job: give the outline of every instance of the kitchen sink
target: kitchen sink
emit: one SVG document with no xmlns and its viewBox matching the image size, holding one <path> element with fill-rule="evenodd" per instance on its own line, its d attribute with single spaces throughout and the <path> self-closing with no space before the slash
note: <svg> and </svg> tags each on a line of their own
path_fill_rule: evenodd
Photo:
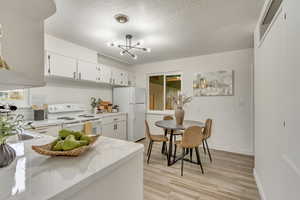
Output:
<svg viewBox="0 0 300 200">
<path fill-rule="evenodd" d="M 30 139 L 34 139 L 34 136 L 25 134 L 18 134 L 17 136 L 19 141 L 30 140 Z"/>
<path fill-rule="evenodd" d="M 7 142 L 12 143 L 14 143 L 22 141 L 30 140 L 38 137 L 36 136 L 35 136 L 28 134 L 24 133 L 22 134 L 18 134 L 11 136 L 7 139 Z"/>
</svg>

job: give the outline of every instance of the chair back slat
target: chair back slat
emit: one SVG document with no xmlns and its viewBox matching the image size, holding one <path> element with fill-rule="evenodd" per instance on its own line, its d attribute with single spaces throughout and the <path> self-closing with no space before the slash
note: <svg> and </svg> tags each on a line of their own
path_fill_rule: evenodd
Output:
<svg viewBox="0 0 300 200">
<path fill-rule="evenodd" d="M 152 139 L 149 126 L 148 122 L 145 120 L 145 129 L 146 135 L 149 140 L 153 140 Z"/>
<path fill-rule="evenodd" d="M 212 130 L 211 132 L 212 128 L 212 119 L 207 119 L 205 123 L 205 127 L 203 133 L 203 134 L 205 138 L 209 138 L 211 135 Z"/>
<path fill-rule="evenodd" d="M 204 137 L 203 138 L 202 132 L 202 128 L 198 126 L 194 126 L 187 128 L 184 132 L 182 138 L 182 144 L 185 148 L 186 147 L 192 148 L 197 147 L 201 144 Z"/>
<path fill-rule="evenodd" d="M 169 115 L 167 115 L 163 117 L 163 120 L 174 120 L 173 116 Z M 168 130 L 168 134 L 172 133 L 170 132 L 172 131 Z M 165 132 L 165 129 L 164 130 Z"/>
<path fill-rule="evenodd" d="M 169 115 L 165 116 L 164 115 L 163 120 L 174 120 L 173 116 Z"/>
</svg>

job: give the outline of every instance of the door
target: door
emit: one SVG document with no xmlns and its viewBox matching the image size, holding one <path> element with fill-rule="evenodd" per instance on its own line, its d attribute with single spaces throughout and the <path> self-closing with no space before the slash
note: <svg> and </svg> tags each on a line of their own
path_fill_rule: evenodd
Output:
<svg viewBox="0 0 300 200">
<path fill-rule="evenodd" d="M 128 114 L 128 140 L 135 141 L 145 138 L 145 104 L 131 104 L 130 106 L 130 110 Z"/>
<path fill-rule="evenodd" d="M 64 56 L 49 52 L 47 52 L 46 68 L 45 71 L 46 75 L 50 75 L 63 77 L 70 78 L 76 78 L 77 67 L 77 63 L 76 59 L 69 57 Z"/>
<path fill-rule="evenodd" d="M 146 92 L 144 88 L 136 88 L 132 87 L 131 89 L 130 87 L 130 103 L 137 104 L 145 104 L 145 100 Z"/>
<path fill-rule="evenodd" d="M 92 63 L 83 61 L 78 61 L 78 78 L 79 80 L 96 81 L 97 79 L 98 72 L 97 67 L 98 67 L 97 64 Z"/>
</svg>

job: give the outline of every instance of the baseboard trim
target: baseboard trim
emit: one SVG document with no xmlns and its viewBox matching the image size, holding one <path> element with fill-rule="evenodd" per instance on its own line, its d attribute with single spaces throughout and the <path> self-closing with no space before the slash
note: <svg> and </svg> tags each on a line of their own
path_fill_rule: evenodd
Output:
<svg viewBox="0 0 300 200">
<path fill-rule="evenodd" d="M 267 200 L 264 192 L 262 184 L 258 175 L 255 168 L 253 170 L 253 174 L 258 188 L 259 194 L 261 198 L 261 200 Z"/>
<path fill-rule="evenodd" d="M 211 144 L 209 144 L 209 147 L 216 150 L 218 150 L 234 153 L 241 154 L 250 156 L 254 156 L 254 153 L 252 152 L 247 151 L 239 149 L 235 149 L 231 147 L 220 146 Z"/>
</svg>

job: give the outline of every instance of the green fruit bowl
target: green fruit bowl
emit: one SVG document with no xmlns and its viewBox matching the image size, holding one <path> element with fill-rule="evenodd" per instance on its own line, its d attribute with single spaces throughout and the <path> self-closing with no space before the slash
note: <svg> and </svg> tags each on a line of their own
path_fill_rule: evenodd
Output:
<svg viewBox="0 0 300 200">
<path fill-rule="evenodd" d="M 65 151 L 55 151 L 51 150 L 53 145 L 53 142 L 51 143 L 39 146 L 32 146 L 32 149 L 36 152 L 42 155 L 51 156 L 60 156 L 75 157 L 80 155 L 90 149 L 94 143 L 95 143 L 99 136 L 99 135 L 95 136 L 89 136 L 91 140 L 90 141 L 89 145 L 79 147 L 71 150 Z"/>
</svg>

